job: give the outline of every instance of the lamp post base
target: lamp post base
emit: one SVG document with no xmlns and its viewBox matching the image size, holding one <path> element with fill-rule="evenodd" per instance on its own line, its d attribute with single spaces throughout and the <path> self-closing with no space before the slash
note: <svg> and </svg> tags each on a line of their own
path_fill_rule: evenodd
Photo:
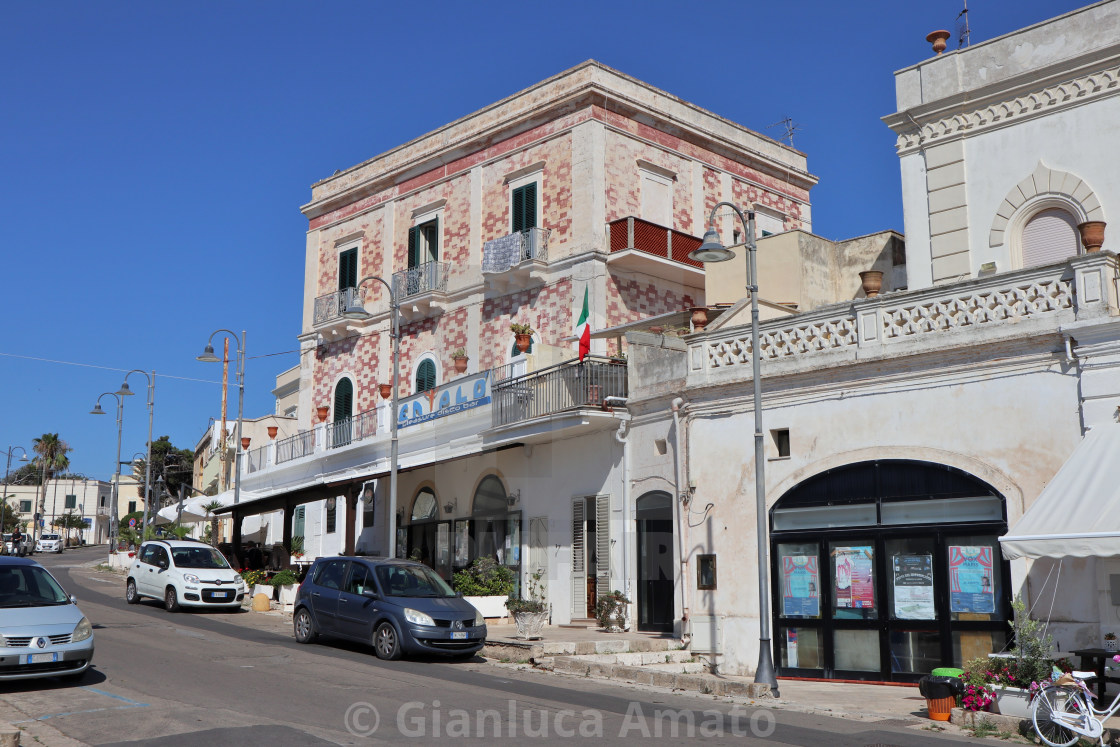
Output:
<svg viewBox="0 0 1120 747">
<path fill-rule="evenodd" d="M 770 686 L 770 692 L 775 698 L 780 697 L 779 689 L 771 653 L 771 641 L 768 638 L 760 640 L 760 650 L 758 664 L 756 668 L 755 682 L 759 684 L 766 684 Z"/>
</svg>

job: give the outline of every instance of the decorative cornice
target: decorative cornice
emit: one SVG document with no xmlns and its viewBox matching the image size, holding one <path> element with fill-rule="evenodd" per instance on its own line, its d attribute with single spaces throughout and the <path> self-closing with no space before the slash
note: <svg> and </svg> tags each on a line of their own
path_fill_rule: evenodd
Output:
<svg viewBox="0 0 1120 747">
<path fill-rule="evenodd" d="M 898 135 L 896 146 L 899 155 L 904 155 L 921 147 L 952 140 L 1042 116 L 1093 100 L 1120 93 L 1120 65 L 1114 64 L 1104 68 L 1034 90 L 979 105 L 970 101 L 972 108 L 948 112 L 935 114 L 929 121 L 916 120 L 920 128 L 899 129 L 906 120 L 903 112 L 886 118 Z"/>
</svg>

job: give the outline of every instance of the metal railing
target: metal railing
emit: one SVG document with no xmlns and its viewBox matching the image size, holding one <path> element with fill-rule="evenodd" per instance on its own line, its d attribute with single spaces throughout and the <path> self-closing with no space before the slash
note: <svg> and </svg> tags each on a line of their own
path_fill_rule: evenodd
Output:
<svg viewBox="0 0 1120 747">
<path fill-rule="evenodd" d="M 532 227 L 484 243 L 482 269 L 484 273 L 498 273 L 506 271 L 522 262 L 531 260 L 547 262 L 548 256 L 548 245 L 551 229 L 540 227 Z"/>
<path fill-rule="evenodd" d="M 603 406 L 606 397 L 627 397 L 627 368 L 625 362 L 601 358 L 586 357 L 583 362 L 569 361 L 521 376 L 514 377 L 492 386 L 492 424 L 497 427 L 577 408 Z"/>
<path fill-rule="evenodd" d="M 247 463 L 247 471 L 251 473 L 258 471 L 266 466 L 266 456 L 268 447 L 267 445 L 248 451 L 245 456 Z"/>
<path fill-rule="evenodd" d="M 393 284 L 395 296 L 399 299 L 427 292 L 441 292 L 446 291 L 447 280 L 450 262 L 443 262 L 433 261 L 393 274 Z"/>
<path fill-rule="evenodd" d="M 356 288 L 346 288 L 333 293 L 317 297 L 314 306 L 314 324 L 317 325 L 343 318 L 343 312 L 353 303 L 361 304 L 361 291 Z"/>
<path fill-rule="evenodd" d="M 702 242 L 700 238 L 635 217 L 631 216 L 610 222 L 608 226 L 610 253 L 630 249 L 700 268 L 703 264 L 688 257 L 689 253 L 700 246 Z"/>
<path fill-rule="evenodd" d="M 368 438 L 377 434 L 378 430 L 378 412 L 376 408 L 362 412 L 355 416 L 345 418 L 330 424 L 326 427 L 326 448 L 330 449 L 337 448 Z"/>
<path fill-rule="evenodd" d="M 277 441 L 276 450 L 276 463 L 278 464 L 314 453 L 314 431 L 302 431 L 293 436 Z"/>
</svg>

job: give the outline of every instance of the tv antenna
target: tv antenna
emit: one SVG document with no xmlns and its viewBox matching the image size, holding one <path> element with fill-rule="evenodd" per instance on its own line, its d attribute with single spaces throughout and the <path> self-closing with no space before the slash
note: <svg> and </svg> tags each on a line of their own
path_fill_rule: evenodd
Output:
<svg viewBox="0 0 1120 747">
<path fill-rule="evenodd" d="M 786 140 L 791 148 L 794 147 L 793 137 L 794 133 L 802 129 L 800 125 L 795 124 L 793 120 L 788 116 L 777 122 L 772 124 L 767 128 L 783 127 L 786 133 L 778 138 Z"/>
<path fill-rule="evenodd" d="M 958 48 L 970 46 L 970 31 L 968 15 L 967 0 L 963 0 L 964 4 L 964 8 L 958 15 L 957 20 L 958 42 Z"/>
</svg>

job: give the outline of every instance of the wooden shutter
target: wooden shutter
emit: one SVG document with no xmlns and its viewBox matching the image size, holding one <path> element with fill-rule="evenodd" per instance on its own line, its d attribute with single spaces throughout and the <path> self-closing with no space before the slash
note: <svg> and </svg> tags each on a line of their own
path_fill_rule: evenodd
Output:
<svg viewBox="0 0 1120 747">
<path fill-rule="evenodd" d="M 430 390 L 436 387 L 436 372 L 434 363 L 428 359 L 424 359 L 418 367 L 416 377 L 416 393 Z"/>
<path fill-rule="evenodd" d="M 355 287 L 358 279 L 357 274 L 357 269 L 358 251 L 356 247 L 342 252 L 339 256 L 339 261 L 338 284 L 339 290 Z"/>
<path fill-rule="evenodd" d="M 536 205 L 536 181 L 515 189 L 512 195 L 512 207 L 511 225 L 513 233 L 536 227 L 536 216 L 537 212 Z"/>
<path fill-rule="evenodd" d="M 1021 235 L 1023 266 L 1028 267 L 1061 262 L 1078 254 L 1079 238 L 1072 216 L 1064 210 L 1056 209 L 1046 209 L 1032 217 L 1023 230 Z"/>
<path fill-rule="evenodd" d="M 426 261 L 435 262 L 439 260 L 439 217 L 427 224 L 428 228 L 428 236 L 427 257 Z"/>
<path fill-rule="evenodd" d="M 416 267 L 420 264 L 419 252 L 420 248 L 420 227 L 413 227 L 409 229 L 408 238 L 408 269 Z"/>
<path fill-rule="evenodd" d="M 572 504 L 572 546 L 571 581 L 571 615 L 572 619 L 586 617 L 587 611 L 587 587 L 585 565 L 585 531 L 584 498 L 576 498 Z"/>
<path fill-rule="evenodd" d="M 336 386 L 334 401 L 334 415 L 333 422 L 338 422 L 351 417 L 353 410 L 353 385 L 349 378 L 342 378 Z"/>
<path fill-rule="evenodd" d="M 610 497 L 605 495 L 595 497 L 596 517 L 596 593 L 598 600 L 611 593 L 611 577 L 610 558 L 611 554 L 610 533 Z"/>
</svg>

